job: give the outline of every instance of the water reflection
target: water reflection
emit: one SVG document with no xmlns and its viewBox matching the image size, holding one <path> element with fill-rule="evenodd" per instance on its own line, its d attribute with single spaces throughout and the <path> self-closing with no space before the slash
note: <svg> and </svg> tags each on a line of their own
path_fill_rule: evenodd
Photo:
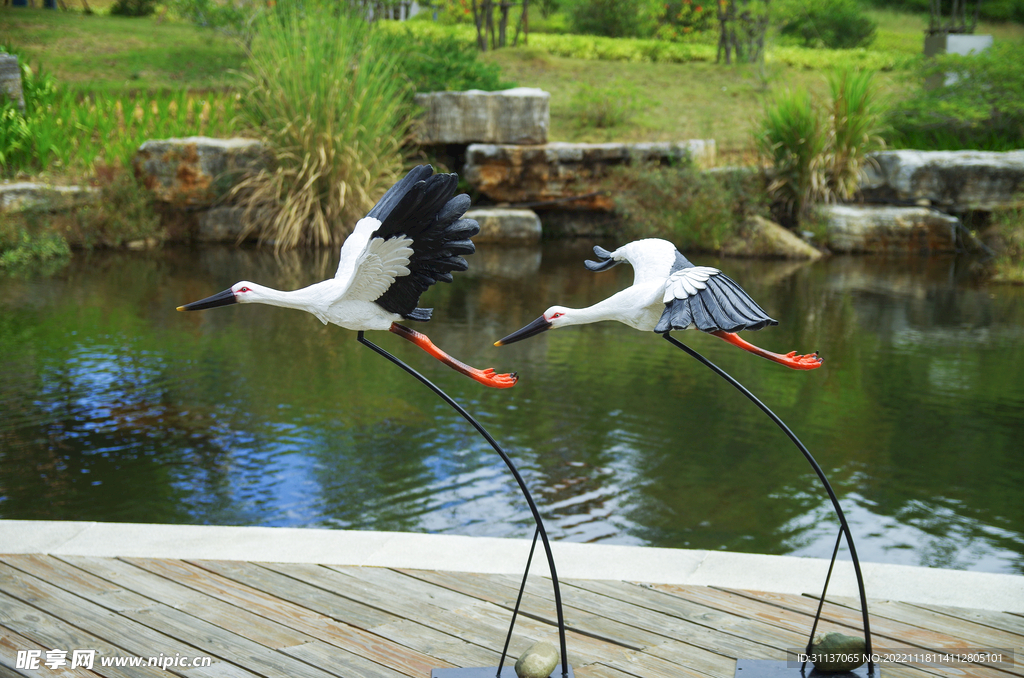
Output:
<svg viewBox="0 0 1024 678">
<path fill-rule="evenodd" d="M 56 278 L 0 280 L 0 516 L 18 518 L 338 527 L 526 537 L 532 533 L 530 514 L 499 459 L 460 418 L 403 373 L 355 342 L 355 335 L 298 312 L 270 307 L 234 307 L 193 314 L 174 313 L 174 307 L 247 279 L 287 289 L 332 276 L 337 255 L 208 249 L 82 256 Z M 483 246 L 453 285 L 437 285 L 422 300 L 437 309 L 428 331 L 437 344 L 472 364 L 519 371 L 523 380 L 511 391 L 486 390 L 384 332 L 369 337 L 432 378 L 481 419 L 517 460 L 559 539 L 829 556 L 837 527 L 826 498 L 800 455 L 764 416 L 715 376 L 661 339 L 612 323 L 567 328 L 498 350 L 490 342 L 529 322 L 550 305 L 587 306 L 632 282 L 628 266 L 594 275 L 582 267 L 590 242 L 519 249 Z M 1024 573 L 1024 477 L 1018 460 L 1024 445 L 1024 293 L 1019 288 L 974 286 L 951 259 L 838 258 L 813 264 L 702 258 L 700 264 L 721 266 L 782 324 L 755 335 L 756 343 L 774 351 L 822 351 L 826 366 L 810 374 L 786 370 L 695 332 L 678 335 L 745 383 L 793 427 L 827 470 L 852 520 L 862 560 Z"/>
</svg>

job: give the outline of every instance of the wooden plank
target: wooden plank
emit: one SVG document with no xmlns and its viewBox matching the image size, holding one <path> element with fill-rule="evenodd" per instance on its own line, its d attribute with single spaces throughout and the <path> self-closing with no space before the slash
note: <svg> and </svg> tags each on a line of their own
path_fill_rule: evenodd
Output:
<svg viewBox="0 0 1024 678">
<path fill-rule="evenodd" d="M 636 673 L 626 673 L 616 668 L 601 664 L 592 664 L 582 667 L 573 667 L 573 671 L 576 678 L 636 678 Z"/>
<path fill-rule="evenodd" d="M 454 666 L 493 666 L 499 655 L 493 651 L 475 646 L 459 638 L 454 638 L 422 624 L 403 619 L 254 564 L 237 561 L 189 561 L 195 565 L 309 609 L 356 626 L 404 646 L 434 657 Z"/>
<path fill-rule="evenodd" d="M 1002 648 L 1024 650 L 1024 635 L 1001 630 L 972 621 L 962 617 L 949 615 L 899 601 L 888 600 L 869 602 L 869 610 L 872 617 L 879 616 L 943 633 L 969 642 L 965 647 L 976 648 Z M 855 598 L 827 596 L 826 600 L 835 604 L 859 610 L 859 603 Z"/>
<path fill-rule="evenodd" d="M 104 614 L 88 607 L 89 601 L 81 600 L 86 604 L 76 603 L 77 608 L 84 608 L 93 623 L 104 625 L 108 633 L 112 631 L 126 637 L 140 627 L 146 629 L 151 638 L 154 632 L 163 634 L 168 640 L 175 639 L 188 644 L 180 647 L 189 649 L 163 649 L 168 643 L 162 639 L 146 648 L 132 651 L 136 656 L 148 657 L 160 654 L 167 656 L 177 653 L 186 656 L 209 655 L 242 666 L 255 669 L 257 673 L 266 670 L 300 678 L 328 678 L 331 674 L 313 667 L 183 612 L 125 590 L 117 598 L 129 601 L 128 609 L 122 609 L 116 616 L 111 610 Z M 90 594 L 103 588 L 101 582 L 91 581 L 89 587 Z M 78 626 L 78 613 L 70 613 Z M 74 595 L 65 591 L 64 602 Z M 131 604 L 130 596 L 137 596 L 136 604 Z M 135 628 L 130 627 L 129 621 L 138 622 Z M 86 578 L 95 576 L 83 572 Z M 123 640 L 117 645 L 126 646 Z M 22 577 L 31 577 L 26 572 Z M 5 563 L 4 568 L 11 567 Z"/>
<path fill-rule="evenodd" d="M 339 664 L 345 667 L 345 672 L 340 675 L 355 676 L 362 678 L 407 678 L 407 674 L 404 674 L 348 651 L 320 641 L 314 641 L 303 645 L 288 648 L 284 651 L 289 655 L 318 666 L 332 667 Z M 422 674 L 415 678 L 424 678 L 429 674 Z"/>
<path fill-rule="evenodd" d="M 705 607 L 696 608 L 693 614 L 685 615 L 680 605 L 651 607 L 658 597 L 648 596 L 649 600 L 628 601 L 609 595 L 602 589 L 615 583 L 569 580 L 563 583 L 562 596 L 568 622 L 582 632 L 595 633 L 621 642 L 642 643 L 649 648 L 660 645 L 670 639 L 690 644 L 696 657 L 703 649 L 717 656 L 705 655 L 711 663 L 708 667 L 721 664 L 718 655 L 734 658 L 750 651 L 756 656 L 779 655 L 771 646 L 759 641 L 779 642 L 777 628 L 770 634 L 734 615 L 727 625 L 725 616 Z M 514 597 L 520 583 L 499 577 L 420 571 L 407 571 L 437 582 L 466 587 L 474 584 L 474 592 L 482 596 Z M 528 584 L 528 595 L 543 599 L 546 604 L 548 587 Z M 730 633 L 722 626 L 732 626 L 736 633 Z M 580 620 L 582 614 L 589 615 L 585 622 Z"/>
<path fill-rule="evenodd" d="M 200 654 L 195 647 L 147 627 L 99 605 L 81 598 L 58 587 L 14 568 L 5 563 L 0 563 L 0 590 L 57 618 L 70 621 L 80 629 L 105 640 L 112 645 L 123 648 L 128 655 L 144 657 L 152 656 L 155 647 L 157 654 L 191 656 Z M 174 669 L 168 669 L 172 673 L 181 673 Z"/>
<path fill-rule="evenodd" d="M 166 577 L 225 602 L 250 610 L 254 613 L 280 622 L 311 637 L 351 651 L 407 675 L 419 677 L 429 675 L 431 668 L 450 668 L 452 665 L 411 649 L 387 641 L 379 636 L 270 595 L 182 561 L 161 559 L 121 559 L 136 566 Z"/>
<path fill-rule="evenodd" d="M 72 650 L 96 650 L 97 654 L 94 663 L 96 672 L 108 678 L 129 678 L 129 674 L 115 667 L 99 668 L 99 657 L 125 656 L 126 652 L 122 648 L 112 645 L 101 638 L 83 631 L 61 619 L 42 611 L 4 593 L 0 593 L 0 625 L 30 639 L 36 647 L 27 647 L 18 649 L 61 649 L 69 652 L 68 658 Z M 140 667 L 137 673 L 131 675 L 153 678 L 167 674 L 159 669 L 148 667 Z"/>
<path fill-rule="evenodd" d="M 68 651 L 66 658 L 67 664 L 71 662 L 70 647 L 48 644 L 41 644 L 12 630 L 0 624 L 0 675 L 22 676 L 26 678 L 37 678 L 44 676 L 58 678 L 99 678 L 100 674 L 84 668 L 78 667 L 71 669 L 68 665 L 51 669 L 45 665 L 47 650 L 62 649 Z M 17 663 L 18 651 L 34 651 L 41 652 L 39 669 L 17 669 Z M 73 649 L 89 649 L 77 647 Z"/>
<path fill-rule="evenodd" d="M 809 597 L 789 594 L 719 589 L 708 587 L 687 587 L 657 584 L 653 587 L 690 600 L 714 605 L 741 613 L 745 611 L 753 618 L 760 618 L 793 630 L 800 630 L 805 634 L 809 633 L 811 620 L 817 606 L 817 601 Z M 934 633 L 924 629 L 879 617 L 872 617 L 871 622 L 873 648 L 890 647 L 915 647 L 933 650 L 955 649 L 963 646 L 963 641 L 943 634 Z M 862 622 L 860 611 L 826 602 L 821 617 L 859 632 Z M 921 666 L 921 670 L 938 674 L 964 676 L 987 675 L 984 670 L 974 664 L 955 668 L 945 667 L 934 669 Z M 791 615 L 779 615 L 778 608 L 788 609 L 803 616 L 795 618 Z M 799 647 L 806 643 L 806 634 L 803 643 L 793 647 Z"/>
<path fill-rule="evenodd" d="M 944 614 L 960 619 L 965 619 L 980 624 L 1019 635 L 1024 635 L 1024 618 L 1009 613 L 960 607 L 936 605 L 925 605 L 917 603 L 907 603 L 921 608 Z"/>
<path fill-rule="evenodd" d="M 106 581 L 115 582 L 119 587 L 187 613 L 195 617 L 272 649 L 280 649 L 313 641 L 312 637 L 239 607 L 224 602 L 162 577 L 115 559 L 78 556 L 61 556 L 66 566 L 80 569 Z"/>
</svg>

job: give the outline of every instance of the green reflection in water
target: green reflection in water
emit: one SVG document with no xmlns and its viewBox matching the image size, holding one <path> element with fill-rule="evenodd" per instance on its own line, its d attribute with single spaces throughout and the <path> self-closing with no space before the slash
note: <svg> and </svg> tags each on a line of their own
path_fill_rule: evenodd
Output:
<svg viewBox="0 0 1024 678">
<path fill-rule="evenodd" d="M 5 518 L 314 526 L 527 537 L 532 533 L 528 511 L 499 460 L 465 423 L 411 378 L 355 342 L 355 334 L 287 309 L 238 306 L 183 315 L 172 309 L 246 278 L 289 290 L 332 275 L 337 253 L 299 254 L 213 248 L 81 256 L 55 278 L 0 278 L 0 516 Z M 519 371 L 522 380 L 513 390 L 493 391 L 464 378 L 386 332 L 369 337 L 435 381 L 477 416 L 517 460 L 559 539 L 827 556 L 837 528 L 826 498 L 800 454 L 764 416 L 717 377 L 656 336 L 610 323 L 553 331 L 499 350 L 491 342 L 530 321 L 550 305 L 587 306 L 630 284 L 632 273 L 625 265 L 597 275 L 583 269 L 587 244 L 550 243 L 541 248 L 482 248 L 453 285 L 436 285 L 422 301 L 435 309 L 435 320 L 419 327 L 448 352 L 476 366 Z M 852 519 L 862 560 L 1024 573 L 1024 338 L 1024 292 L 1018 288 L 973 286 L 953 259 L 834 258 L 814 265 L 700 258 L 698 263 L 722 267 L 781 323 L 747 338 L 773 351 L 822 351 L 826 366 L 811 373 L 787 370 L 696 332 L 676 334 L 745 383 L 795 430 L 826 469 Z"/>
</svg>

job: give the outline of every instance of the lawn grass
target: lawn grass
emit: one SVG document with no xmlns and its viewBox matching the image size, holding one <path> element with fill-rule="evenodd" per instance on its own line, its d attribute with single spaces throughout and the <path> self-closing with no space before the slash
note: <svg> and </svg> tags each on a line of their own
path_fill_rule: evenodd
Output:
<svg viewBox="0 0 1024 678">
<path fill-rule="evenodd" d="M 34 69 L 40 65 L 71 89 L 95 93 L 134 90 L 206 90 L 233 87 L 241 82 L 235 72 L 244 64 L 244 51 L 236 43 L 211 31 L 154 17 L 130 18 L 100 14 L 86 15 L 80 12 L 6 7 L 0 9 L 0 42 L 8 45 L 25 58 Z"/>
<path fill-rule="evenodd" d="M 486 54 L 484 59 L 500 64 L 506 77 L 522 86 L 538 87 L 551 93 L 549 139 L 553 141 L 592 142 L 623 141 L 669 141 L 696 138 L 710 138 L 716 141 L 720 164 L 730 164 L 753 160 L 752 131 L 763 110 L 765 101 L 775 92 L 790 88 L 806 88 L 819 96 L 827 93 L 826 73 L 768 63 L 763 73 L 754 65 L 725 66 L 702 62 L 680 64 L 585 60 L 551 56 L 531 48 L 500 50 Z M 572 101 L 574 95 L 583 85 L 626 89 L 633 88 L 644 103 L 643 109 L 625 124 L 607 129 L 586 128 L 578 124 Z M 905 86 L 906 72 L 895 71 L 876 75 L 882 91 L 894 94 Z"/>
</svg>

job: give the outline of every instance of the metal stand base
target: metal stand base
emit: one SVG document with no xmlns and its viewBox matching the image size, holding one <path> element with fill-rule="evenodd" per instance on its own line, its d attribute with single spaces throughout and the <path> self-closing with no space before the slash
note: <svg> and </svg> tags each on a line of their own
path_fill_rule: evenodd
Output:
<svg viewBox="0 0 1024 678">
<path fill-rule="evenodd" d="M 515 671 L 513 666 L 504 666 L 499 677 L 497 671 L 497 667 L 455 668 L 437 668 L 431 670 L 431 678 L 517 678 Z M 558 678 L 562 676 L 562 666 L 558 665 L 550 674 L 550 678 Z M 574 678 L 573 668 L 568 664 L 566 678 Z"/>
<path fill-rule="evenodd" d="M 830 673 L 818 671 L 809 663 L 803 665 L 796 662 L 780 660 L 760 660 L 738 659 L 734 678 L 877 678 L 881 678 L 881 669 L 873 664 L 865 664 L 851 671 Z"/>
</svg>

